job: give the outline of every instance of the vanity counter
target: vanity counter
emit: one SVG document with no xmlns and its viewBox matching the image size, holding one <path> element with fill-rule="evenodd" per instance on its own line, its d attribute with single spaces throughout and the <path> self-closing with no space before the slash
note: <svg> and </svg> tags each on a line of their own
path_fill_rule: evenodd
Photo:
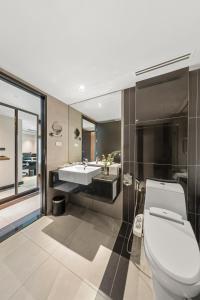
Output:
<svg viewBox="0 0 200 300">
<path fill-rule="evenodd" d="M 113 182 L 117 180 L 118 178 L 118 176 L 116 175 L 111 175 L 113 174 L 108 175 L 102 174 L 100 174 L 98 175 L 94 177 L 93 176 L 93 181 L 100 181 L 109 182 Z"/>
</svg>

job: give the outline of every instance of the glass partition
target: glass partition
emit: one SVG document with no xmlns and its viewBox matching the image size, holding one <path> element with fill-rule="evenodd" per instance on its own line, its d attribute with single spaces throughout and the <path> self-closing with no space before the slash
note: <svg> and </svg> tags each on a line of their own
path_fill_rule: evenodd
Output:
<svg viewBox="0 0 200 300">
<path fill-rule="evenodd" d="M 0 200 L 11 196 L 15 195 L 15 110 L 11 108 L 7 107 L 3 105 L 0 105 Z"/>
<path fill-rule="evenodd" d="M 38 118 L 36 115 L 26 112 L 18 111 L 18 194 L 38 187 Z"/>
<path fill-rule="evenodd" d="M 8 199 L 12 199 L 16 195 L 31 191 L 39 190 L 38 169 L 39 146 L 38 143 L 39 139 L 38 130 L 39 119 L 37 114 L 29 113 L 17 108 L 11 107 L 6 104 L 0 103 L 0 202 L 3 202 Z"/>
</svg>

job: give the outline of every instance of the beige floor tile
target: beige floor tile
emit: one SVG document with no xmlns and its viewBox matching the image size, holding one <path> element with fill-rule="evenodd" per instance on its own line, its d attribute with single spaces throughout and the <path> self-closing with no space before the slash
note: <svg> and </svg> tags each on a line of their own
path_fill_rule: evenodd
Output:
<svg viewBox="0 0 200 300">
<path fill-rule="evenodd" d="M 59 273 L 49 295 L 48 300 L 57 300 L 55 299 L 64 300 L 95 300 L 96 295 L 97 291 L 92 288 L 85 283 L 65 268 L 63 266 L 59 271 Z"/>
<path fill-rule="evenodd" d="M 132 299 L 137 300 L 154 300 L 154 297 L 152 284 L 152 280 L 147 277 L 139 271 L 133 263 L 134 262 L 130 261 L 128 271 L 126 285 L 125 287 L 124 300 L 128 300 Z"/>
<path fill-rule="evenodd" d="M 62 266 L 61 264 L 57 262 L 54 258 L 50 257 L 31 275 L 25 283 L 24 286 L 26 293 L 34 299 L 40 300 L 44 300 L 47 299 L 51 291 L 51 290 L 54 285 L 59 272 Z"/>
<path fill-rule="evenodd" d="M 27 241 L 27 238 L 20 232 L 17 233 L 10 237 L 0 244 L 0 261 L 2 261 L 7 256 L 11 253 L 13 252 L 26 241 Z"/>
<path fill-rule="evenodd" d="M 16 292 L 16 293 L 13 294 L 11 298 L 8 299 L 10 300 L 36 300 L 36 298 L 35 298 L 31 295 L 29 291 L 28 292 L 24 286 L 20 287 Z"/>
<path fill-rule="evenodd" d="M 53 221 L 50 217 L 46 216 L 42 217 L 28 226 L 21 231 L 24 233 L 29 232 L 30 234 L 34 231 L 38 231 L 37 232 L 41 231 L 50 224 L 54 222 Z"/>
<path fill-rule="evenodd" d="M 24 286 L 19 289 L 11 299 L 12 300 L 34 300 L 47 300 L 45 299 L 54 300 L 94 300 L 97 294 L 97 290 L 93 289 L 71 272 L 51 257 L 34 272 L 25 283 Z"/>
<path fill-rule="evenodd" d="M 86 221 L 94 226 L 94 228 L 100 232 L 105 233 L 114 234 L 118 233 L 119 230 L 121 225 L 121 220 L 115 219 L 112 218 L 102 214 L 92 211 L 88 210 L 85 214 L 84 219 Z"/>
<path fill-rule="evenodd" d="M 89 260 L 93 260 L 100 246 L 102 245 L 108 248 L 109 246 L 112 251 L 112 249 L 115 239 L 115 237 L 113 233 L 108 230 L 107 233 L 97 230 L 95 226 L 91 223 L 87 222 L 82 222 L 81 224 L 74 233 L 70 235 L 70 237 L 66 240 L 65 245 L 72 250 L 82 256 Z"/>
<path fill-rule="evenodd" d="M 55 300 L 77 300 L 110 299 L 104 295 L 97 290 L 101 282 L 112 252 L 120 226 L 120 222 L 112 218 L 72 205 L 65 215 L 59 217 L 47 216 L 40 219 L 7 240 L 0 244 L 0 299 L 5 300 Z M 152 281 L 141 274 L 130 259 L 124 296 L 124 300 L 153 300 Z M 142 251 L 141 260 L 141 265 L 147 270 L 145 257 Z"/>
<path fill-rule="evenodd" d="M 67 215 L 69 216 L 61 216 L 55 219 L 53 219 L 53 222 L 45 227 L 42 231 L 49 236 L 57 241 L 62 243 L 63 242 L 81 225 L 82 222 L 83 221 L 78 218 L 71 215 Z"/>
<path fill-rule="evenodd" d="M 69 269 L 83 279 L 87 281 L 87 283 L 93 286 L 98 287 L 101 282 L 104 273 L 110 257 L 112 251 L 111 245 L 108 247 L 101 245 L 100 240 L 98 245 L 97 243 L 94 249 L 92 243 L 92 239 L 90 239 L 90 243 L 88 243 L 84 240 L 78 240 L 74 235 L 74 243 L 69 246 L 60 245 L 53 254 L 53 256 Z M 115 238 L 111 237 L 110 241 L 114 246 Z M 93 259 L 88 259 L 91 255 Z M 94 235 L 92 235 L 94 240 Z M 98 239 L 98 236 L 95 237 Z"/>
<path fill-rule="evenodd" d="M 25 233 L 24 235 L 26 236 L 35 243 L 43 249 L 50 254 L 52 254 L 58 246 L 60 243 L 55 240 L 45 233 L 41 231 L 35 232 L 37 231 L 34 231 L 30 234 Z"/>
<path fill-rule="evenodd" d="M 7 265 L 2 262 L 0 264 L 0 298 L 1 300 L 5 300 L 9 299 L 10 296 L 15 293 L 15 292 L 22 284 L 20 280 L 17 275 L 18 274 L 13 273 Z"/>
<path fill-rule="evenodd" d="M 43 229 L 52 223 L 54 221 L 50 218 L 48 217 L 44 217 L 22 230 L 22 234 L 31 240 L 46 251 L 50 254 L 54 252 L 56 248 L 60 243 L 58 242 L 53 238 L 44 232 L 43 233 Z"/>
<path fill-rule="evenodd" d="M 28 240 L 18 247 L 3 260 L 3 262 L 9 269 L 16 278 L 22 283 L 48 258 L 48 254 L 39 247 L 29 240 Z"/>
</svg>

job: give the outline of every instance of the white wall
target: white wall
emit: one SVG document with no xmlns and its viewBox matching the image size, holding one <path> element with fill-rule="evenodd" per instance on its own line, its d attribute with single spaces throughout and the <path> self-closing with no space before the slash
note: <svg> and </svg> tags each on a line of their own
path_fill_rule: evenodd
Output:
<svg viewBox="0 0 200 300">
<path fill-rule="evenodd" d="M 11 159 L 7 160 L 1 160 L 0 163 L 0 187 L 6 186 L 9 185 L 14 184 L 15 180 L 15 134 L 14 119 L 11 117 L 0 115 L 0 148 L 6 148 L 6 150 L 1 152 L 0 155 L 2 155 L 6 156 Z M 22 179 L 22 155 L 21 148 L 22 150 L 21 136 L 20 131 L 21 133 L 21 122 L 19 122 L 18 127 L 19 132 L 18 147 L 19 158 L 18 162 L 19 178 L 19 183 Z"/>
<path fill-rule="evenodd" d="M 47 98 L 47 178 L 50 171 L 56 169 L 64 164 L 68 162 L 68 105 L 67 105 L 53 97 L 49 96 Z M 48 177 L 47 179 L 47 212 L 51 214 L 52 204 L 52 198 L 57 194 L 62 193 L 53 189 L 48 187 Z M 48 135 L 52 132 L 52 125 L 55 120 L 63 127 L 62 135 L 58 137 Z M 56 142 L 61 142 L 60 146 L 56 146 Z"/>
<path fill-rule="evenodd" d="M 36 153 L 37 151 L 37 136 L 32 134 L 27 134 L 23 132 L 22 135 L 22 153 L 27 153 L 31 152 L 32 153 Z"/>
</svg>

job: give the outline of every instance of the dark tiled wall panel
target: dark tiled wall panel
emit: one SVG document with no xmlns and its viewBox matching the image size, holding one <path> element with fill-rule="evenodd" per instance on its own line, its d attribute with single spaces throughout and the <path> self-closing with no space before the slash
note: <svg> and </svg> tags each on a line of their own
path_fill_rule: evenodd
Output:
<svg viewBox="0 0 200 300">
<path fill-rule="evenodd" d="M 160 81 L 163 85 L 157 86 L 157 77 L 147 81 L 138 83 L 136 89 L 132 88 L 124 90 L 124 100 L 123 104 L 124 114 L 124 173 L 128 172 L 141 179 L 144 180 L 148 177 L 153 177 L 170 179 L 177 173 L 184 172 L 185 169 L 188 174 L 188 181 L 183 179 L 182 184 L 186 194 L 188 217 L 192 225 L 199 243 L 200 241 L 200 70 L 190 71 L 188 79 L 188 73 L 185 69 L 173 73 L 165 74 Z M 152 125 L 157 123 L 157 118 L 163 120 L 172 120 L 177 117 L 187 121 L 183 124 L 179 123 L 179 128 L 182 128 L 181 139 L 185 140 L 184 144 L 176 145 L 170 140 L 171 146 L 169 149 L 171 156 L 165 157 L 163 163 L 158 161 L 158 157 L 155 159 L 155 153 L 149 153 L 153 150 L 152 145 L 156 137 L 160 136 L 159 145 L 164 145 L 165 141 L 161 134 L 162 130 L 158 128 L 156 134 L 145 129 L 149 134 L 145 141 L 144 132 L 138 136 L 138 126 Z M 123 218 L 125 222 L 133 222 L 134 203 L 135 203 L 133 187 L 124 187 L 124 195 Z M 135 151 L 138 147 L 138 142 L 144 151 L 142 152 Z M 149 148 L 141 143 L 147 143 L 149 138 L 151 145 Z M 179 153 L 177 158 L 174 154 L 178 148 Z M 181 112 L 177 109 L 182 105 L 183 108 Z M 150 152 L 145 154 L 145 147 Z M 171 133 L 174 129 L 171 122 Z M 174 80 L 168 80 L 174 76 Z M 181 81 L 177 79 L 181 76 Z M 146 102 L 145 97 L 149 100 Z M 187 104 L 188 96 L 189 100 Z"/>
<path fill-rule="evenodd" d="M 123 173 L 129 173 L 133 175 L 135 174 L 134 170 L 135 150 L 134 152 L 135 146 L 134 148 L 135 142 L 135 87 L 124 90 L 123 109 L 124 113 L 123 117 L 124 123 L 123 154 L 124 152 L 123 159 L 124 162 L 123 167 Z M 123 185 L 123 220 L 126 222 L 133 223 L 134 199 L 134 190 L 133 185 L 129 187 Z"/>
<path fill-rule="evenodd" d="M 189 72 L 189 130 L 188 153 L 188 217 L 194 229 L 197 238 L 200 243 L 200 70 L 197 70 Z"/>
</svg>

